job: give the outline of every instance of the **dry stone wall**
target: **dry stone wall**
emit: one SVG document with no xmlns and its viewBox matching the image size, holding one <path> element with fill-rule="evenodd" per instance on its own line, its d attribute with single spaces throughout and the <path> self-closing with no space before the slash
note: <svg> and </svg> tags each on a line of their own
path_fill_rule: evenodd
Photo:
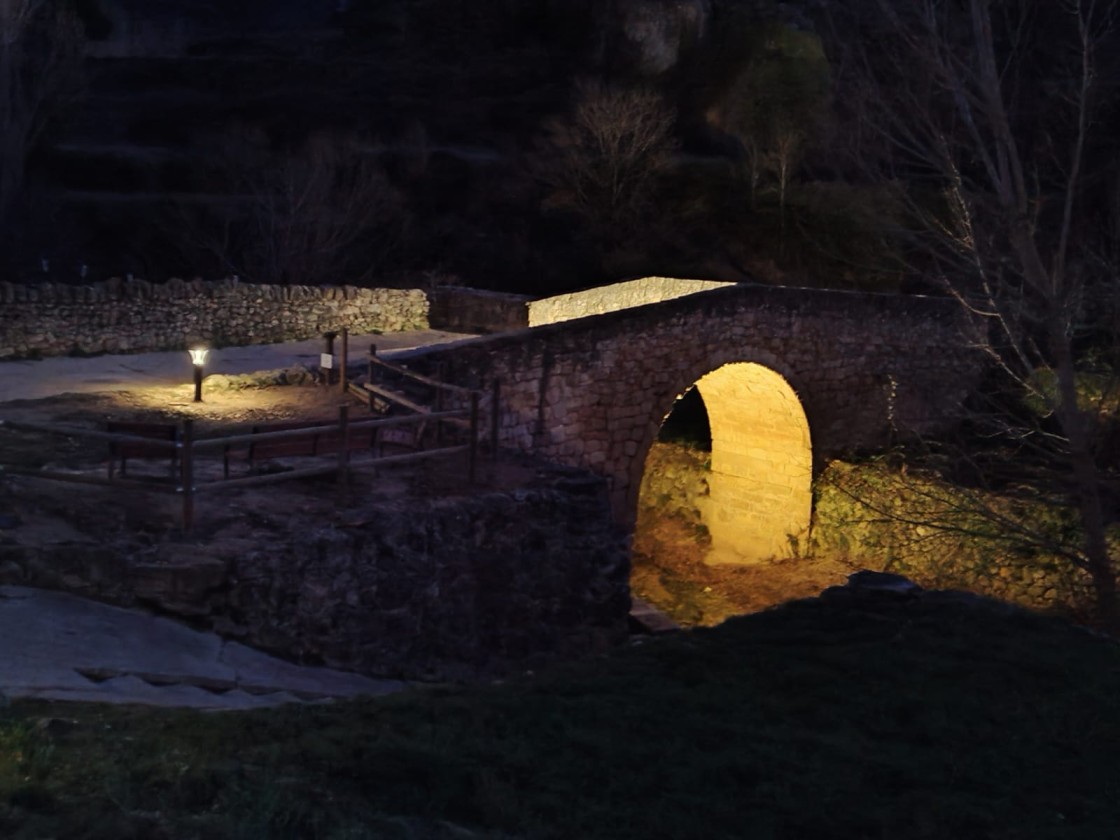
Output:
<svg viewBox="0 0 1120 840">
<path fill-rule="evenodd" d="M 113 279 L 83 287 L 48 283 L 29 285 L 0 283 L 0 359 L 41 356 L 185 349 L 190 342 L 203 341 L 217 346 L 265 343 L 314 337 L 326 331 L 348 328 L 353 332 L 394 331 L 428 327 L 428 301 L 423 291 L 351 287 L 270 286 L 229 281 L 171 280 L 163 284 Z"/>
</svg>

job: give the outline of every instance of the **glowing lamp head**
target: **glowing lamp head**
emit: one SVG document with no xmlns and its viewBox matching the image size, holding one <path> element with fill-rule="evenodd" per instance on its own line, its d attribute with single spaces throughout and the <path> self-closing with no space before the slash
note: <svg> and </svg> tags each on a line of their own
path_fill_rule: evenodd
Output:
<svg viewBox="0 0 1120 840">
<path fill-rule="evenodd" d="M 192 363 L 196 366 L 201 366 L 205 363 L 208 352 L 208 348 L 194 348 L 189 350 L 189 355 L 190 353 Z"/>
</svg>

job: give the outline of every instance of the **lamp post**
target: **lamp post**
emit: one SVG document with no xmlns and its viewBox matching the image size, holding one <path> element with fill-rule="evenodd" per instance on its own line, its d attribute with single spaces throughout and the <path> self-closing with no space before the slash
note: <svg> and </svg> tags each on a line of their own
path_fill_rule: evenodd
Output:
<svg viewBox="0 0 1120 840">
<path fill-rule="evenodd" d="M 193 366 L 194 380 L 194 402 L 202 402 L 202 387 L 203 369 L 208 351 L 208 348 L 195 348 L 189 350 L 190 355 Z"/>
</svg>

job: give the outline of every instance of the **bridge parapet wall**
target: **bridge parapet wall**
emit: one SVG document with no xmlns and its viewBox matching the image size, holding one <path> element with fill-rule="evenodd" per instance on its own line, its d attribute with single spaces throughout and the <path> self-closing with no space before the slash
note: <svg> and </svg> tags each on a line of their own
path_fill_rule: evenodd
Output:
<svg viewBox="0 0 1120 840">
<path fill-rule="evenodd" d="M 735 284 L 722 281 L 688 279 L 651 276 L 544 298 L 535 299 L 525 296 L 461 287 L 447 286 L 437 287 L 429 292 L 430 309 L 429 317 L 432 328 L 471 333 L 494 333 L 561 322 L 669 300 Z"/>
<path fill-rule="evenodd" d="M 531 301 L 528 305 L 528 326 L 533 327 L 602 314 L 654 303 L 658 303 L 713 289 L 734 285 L 728 282 L 707 280 L 697 280 L 663 277 L 646 277 Z"/>
</svg>

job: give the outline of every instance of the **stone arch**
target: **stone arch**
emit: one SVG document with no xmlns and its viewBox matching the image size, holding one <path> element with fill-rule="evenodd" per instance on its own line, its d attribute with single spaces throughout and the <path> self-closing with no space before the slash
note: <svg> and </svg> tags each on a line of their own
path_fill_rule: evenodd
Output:
<svg viewBox="0 0 1120 840">
<path fill-rule="evenodd" d="M 709 495 L 700 511 L 712 541 L 707 563 L 755 564 L 776 556 L 789 556 L 803 550 L 810 526 L 812 503 L 812 449 L 808 420 L 797 393 L 784 376 L 770 367 L 755 362 L 730 362 L 708 372 L 694 382 L 706 405 L 712 440 L 712 451 Z"/>
</svg>

